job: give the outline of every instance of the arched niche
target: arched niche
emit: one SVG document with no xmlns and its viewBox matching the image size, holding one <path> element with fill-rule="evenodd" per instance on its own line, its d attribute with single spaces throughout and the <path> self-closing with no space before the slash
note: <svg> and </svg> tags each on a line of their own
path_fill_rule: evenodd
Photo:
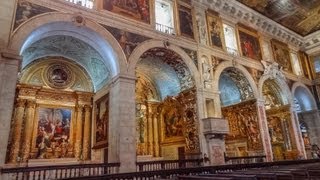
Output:
<svg viewBox="0 0 320 180">
<path fill-rule="evenodd" d="M 149 159 L 177 159 L 187 155 L 187 153 L 200 153 L 199 145 L 198 132 L 196 125 L 197 120 L 196 97 L 196 83 L 191 71 L 186 62 L 180 54 L 169 48 L 161 47 L 152 47 L 146 50 L 139 56 L 139 61 L 131 63 L 136 63 L 135 72 L 138 80 L 136 84 L 136 104 L 137 140 L 137 148 L 138 160 Z"/>
<path fill-rule="evenodd" d="M 103 63 L 108 67 L 110 67 L 111 75 L 113 77 L 120 73 L 126 73 L 126 58 L 120 46 L 114 37 L 104 28 L 100 25 L 89 19 L 87 19 L 80 15 L 56 12 L 51 12 L 34 17 L 27 21 L 13 32 L 9 47 L 9 48 L 18 52 L 22 53 L 26 49 L 36 42 L 42 39 L 52 36 L 61 35 L 66 36 L 70 36 L 77 39 L 87 43 L 89 45 L 99 53 L 103 59 Z M 81 23 L 75 21 L 75 17 L 81 19 Z M 26 66 L 29 62 L 23 62 L 23 67 Z"/>
<path fill-rule="evenodd" d="M 293 84 L 292 91 L 293 96 L 294 94 L 294 104 L 295 102 L 294 110 L 296 111 L 299 123 L 300 130 L 304 145 L 307 157 L 308 158 L 312 158 L 312 145 L 317 144 L 320 142 L 318 136 L 319 138 L 320 132 L 320 121 L 319 112 L 318 114 L 316 103 L 313 96 L 308 87 L 303 84 L 297 82 Z"/>
<path fill-rule="evenodd" d="M 264 81 L 261 89 L 265 107 L 266 111 L 266 115 L 271 144 L 273 155 L 273 160 L 276 161 L 288 159 L 296 159 L 300 154 L 297 142 L 297 132 L 296 122 L 294 121 L 294 117 L 292 117 L 291 106 L 292 98 L 291 93 L 287 94 L 288 87 L 285 82 L 280 79 L 274 78 L 262 78 Z"/>
<path fill-rule="evenodd" d="M 226 156 L 231 157 L 263 155 L 263 148 L 261 135 L 259 126 L 257 110 L 257 106 L 254 92 L 245 74 L 241 70 L 234 67 L 227 67 L 220 73 L 219 84 L 220 98 L 222 115 L 227 121 L 228 119 L 230 133 L 225 137 L 226 149 Z"/>
</svg>

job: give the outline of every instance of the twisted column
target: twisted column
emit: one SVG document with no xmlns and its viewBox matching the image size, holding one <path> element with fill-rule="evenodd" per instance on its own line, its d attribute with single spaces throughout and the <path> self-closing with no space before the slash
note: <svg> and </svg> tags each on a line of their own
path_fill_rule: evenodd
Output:
<svg viewBox="0 0 320 180">
<path fill-rule="evenodd" d="M 84 160 L 88 160 L 90 156 L 90 134 L 91 120 L 90 116 L 91 114 L 91 106 L 89 105 L 85 105 L 84 110 L 85 108 L 85 116 L 84 125 L 83 142 L 83 158 Z"/>
<path fill-rule="evenodd" d="M 22 157 L 24 162 L 26 162 L 27 161 L 29 157 L 30 149 L 32 134 L 33 124 L 35 113 L 36 102 L 33 100 L 28 100 L 27 103 L 26 114 L 26 118 L 24 130 L 24 141 L 22 149 Z"/>
<path fill-rule="evenodd" d="M 19 156 L 20 144 L 21 134 L 25 107 L 26 101 L 27 100 L 18 98 L 15 107 L 15 113 L 13 122 L 12 135 L 12 140 L 10 153 L 9 158 L 9 162 L 12 163 L 16 163 L 17 161 L 17 157 Z"/>
<path fill-rule="evenodd" d="M 75 148 L 74 146 L 75 150 L 75 158 L 80 159 L 81 154 L 82 150 L 82 126 L 83 122 L 82 121 L 83 105 L 77 105 L 76 110 L 76 122 L 77 120 L 76 125 L 76 133 Z"/>
</svg>

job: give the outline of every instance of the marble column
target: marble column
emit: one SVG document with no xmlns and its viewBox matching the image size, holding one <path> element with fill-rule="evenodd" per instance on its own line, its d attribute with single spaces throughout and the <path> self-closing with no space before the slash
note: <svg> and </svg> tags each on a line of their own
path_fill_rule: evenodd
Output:
<svg viewBox="0 0 320 180">
<path fill-rule="evenodd" d="M 13 121 L 12 134 L 12 140 L 10 153 L 9 158 L 9 162 L 12 163 L 16 163 L 19 156 L 20 146 L 21 135 L 25 109 L 26 101 L 27 100 L 23 99 L 18 98 L 16 104 L 15 109 L 15 113 Z"/>
<path fill-rule="evenodd" d="M 157 119 L 158 115 L 155 111 L 155 113 L 153 113 L 153 126 L 154 132 L 153 139 L 154 143 L 153 141 L 154 149 L 153 147 L 154 153 L 154 157 L 160 157 L 160 152 L 159 139 L 158 118 Z"/>
<path fill-rule="evenodd" d="M 265 110 L 264 101 L 265 100 L 259 100 L 258 98 L 257 103 L 257 104 L 259 123 L 259 127 L 261 134 L 262 143 L 264 148 L 264 152 L 266 156 L 266 160 L 269 162 L 273 160 L 273 155 L 271 142 L 269 132 L 267 119 Z"/>
<path fill-rule="evenodd" d="M 36 104 L 35 100 L 28 100 L 27 103 L 25 120 L 24 133 L 24 141 L 22 149 L 22 158 L 23 162 L 25 162 L 29 159 L 29 155 L 31 147 L 32 136 L 33 124 L 35 114 L 35 110 Z"/>
<path fill-rule="evenodd" d="M 76 134 L 75 147 L 74 145 L 75 151 L 75 158 L 82 160 L 81 158 L 82 150 L 82 134 L 83 118 L 82 114 L 83 112 L 83 105 L 77 105 L 76 110 L 77 117 L 76 118 Z"/>
<path fill-rule="evenodd" d="M 83 133 L 83 160 L 88 160 L 90 157 L 90 137 L 91 139 L 90 135 L 91 119 L 91 106 L 89 105 L 85 105 L 84 110 L 85 108 L 85 113 Z"/>
<path fill-rule="evenodd" d="M 153 115 L 152 117 L 153 112 L 153 108 L 150 106 L 153 106 L 149 104 L 149 110 L 147 122 L 148 126 L 148 155 L 154 155 L 153 152 L 153 136 L 154 132 L 153 123 Z"/>
<path fill-rule="evenodd" d="M 119 76 L 114 79 L 109 92 L 110 94 L 110 108 L 109 135 L 108 139 L 109 143 L 108 152 L 108 158 L 109 162 L 120 162 L 120 172 L 132 172 L 136 171 L 136 163 L 137 159 L 136 154 L 136 118 L 135 107 L 136 103 L 135 98 L 135 84 L 136 78 L 132 76 Z"/>
</svg>

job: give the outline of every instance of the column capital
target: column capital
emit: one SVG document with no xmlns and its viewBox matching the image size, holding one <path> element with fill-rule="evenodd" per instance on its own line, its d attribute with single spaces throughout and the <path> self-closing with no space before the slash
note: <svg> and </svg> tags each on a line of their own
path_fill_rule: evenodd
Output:
<svg viewBox="0 0 320 180">
<path fill-rule="evenodd" d="M 85 104 L 87 105 L 84 105 L 85 112 L 90 112 L 91 111 L 92 105 Z"/>
<path fill-rule="evenodd" d="M 81 112 L 83 110 L 84 106 L 84 105 L 81 104 L 77 104 L 75 107 L 76 112 Z"/>
<path fill-rule="evenodd" d="M 27 100 L 26 99 L 18 98 L 17 97 L 16 103 L 16 107 L 24 107 L 26 103 Z"/>
<path fill-rule="evenodd" d="M 27 100 L 27 108 L 35 108 L 36 106 L 36 101 L 34 100 Z"/>
</svg>

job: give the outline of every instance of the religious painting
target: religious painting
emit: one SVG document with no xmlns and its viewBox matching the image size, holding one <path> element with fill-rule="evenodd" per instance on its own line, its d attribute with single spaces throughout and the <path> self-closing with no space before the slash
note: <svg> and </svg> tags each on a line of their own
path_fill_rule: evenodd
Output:
<svg viewBox="0 0 320 180">
<path fill-rule="evenodd" d="M 207 16 L 207 22 L 209 37 L 209 41 L 211 46 L 216 47 L 223 48 L 223 33 L 222 22 L 220 18 L 217 13 L 211 11 L 207 11 L 206 18 Z"/>
<path fill-rule="evenodd" d="M 103 0 L 103 9 L 122 15 L 147 23 L 150 23 L 150 9 L 149 0 Z"/>
<path fill-rule="evenodd" d="M 292 62 L 292 65 L 293 71 L 297 76 L 301 76 L 302 74 L 302 70 L 301 68 L 299 59 L 297 53 L 293 52 L 290 53 L 290 54 Z"/>
<path fill-rule="evenodd" d="M 74 78 L 73 73 L 70 68 L 66 65 L 61 63 L 54 63 L 50 65 L 49 65 L 47 69 L 46 70 L 46 75 L 45 80 L 50 87 L 57 88 L 66 88 L 72 85 L 74 81 Z"/>
<path fill-rule="evenodd" d="M 180 31 L 181 35 L 184 36 L 192 38 L 194 38 L 193 21 L 192 16 L 192 10 L 189 8 L 185 6 L 181 5 L 179 5 L 179 10 L 178 8 L 179 13 Z"/>
<path fill-rule="evenodd" d="M 274 58 L 274 59 L 284 71 L 291 72 L 292 72 L 292 68 L 291 64 L 290 55 L 289 49 L 287 45 L 279 41 L 273 39 L 272 41 L 271 39 L 271 44 L 273 52 Z"/>
<path fill-rule="evenodd" d="M 35 143 L 38 150 L 36 157 L 40 159 L 49 158 L 53 158 L 51 157 L 57 158 L 66 157 L 68 150 L 70 146 L 70 126 L 72 118 L 72 112 L 70 109 L 62 108 L 50 108 L 40 107 L 38 113 L 38 119 L 37 134 Z M 48 153 L 49 151 L 53 153 Z"/>
<path fill-rule="evenodd" d="M 108 140 L 108 134 L 109 114 L 109 99 L 108 95 L 106 95 L 104 96 L 95 102 L 95 143 L 93 148 L 103 148 L 107 146 Z"/>
<path fill-rule="evenodd" d="M 261 60 L 262 58 L 261 50 L 260 45 L 259 39 L 257 34 L 240 26 L 238 26 L 239 40 L 240 45 L 241 49 L 242 56 L 257 60 Z"/>
</svg>

